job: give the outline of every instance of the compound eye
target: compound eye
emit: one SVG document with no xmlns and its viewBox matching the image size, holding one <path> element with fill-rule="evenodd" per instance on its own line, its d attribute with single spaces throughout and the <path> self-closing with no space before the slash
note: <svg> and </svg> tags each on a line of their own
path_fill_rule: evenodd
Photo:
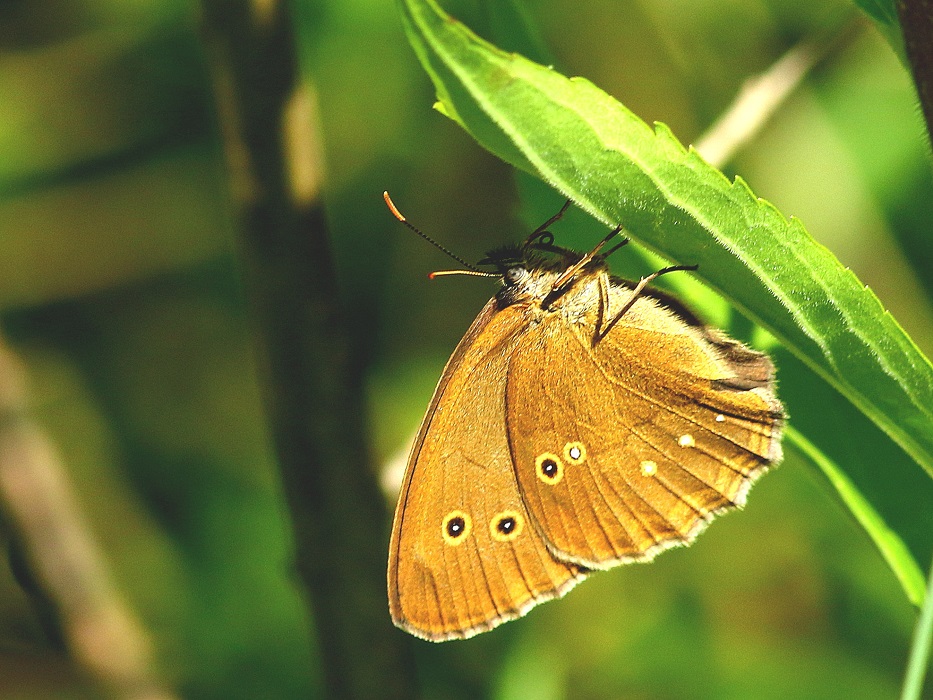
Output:
<svg viewBox="0 0 933 700">
<path fill-rule="evenodd" d="M 520 282 L 527 274 L 527 270 L 523 267 L 516 266 L 508 269 L 503 276 L 504 281 L 507 285 L 512 286 Z"/>
</svg>

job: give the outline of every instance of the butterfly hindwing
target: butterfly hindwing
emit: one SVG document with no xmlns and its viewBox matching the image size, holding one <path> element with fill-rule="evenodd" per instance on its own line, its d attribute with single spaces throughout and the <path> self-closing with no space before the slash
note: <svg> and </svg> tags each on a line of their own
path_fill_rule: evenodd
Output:
<svg viewBox="0 0 933 700">
<path fill-rule="evenodd" d="M 771 389 L 771 366 L 766 357 L 730 340 L 687 323 L 649 297 L 640 297 L 606 336 L 593 343 L 597 321 L 593 313 L 572 324 L 565 313 L 549 313 L 518 340 L 509 366 L 506 393 L 510 448 L 521 493 L 534 521 L 556 557 L 590 568 L 606 568 L 622 562 L 648 558 L 666 547 L 687 542 L 718 512 L 744 502 L 745 493 L 755 477 L 780 456 L 781 411 Z M 614 296 L 629 293 L 614 288 Z"/>
</svg>

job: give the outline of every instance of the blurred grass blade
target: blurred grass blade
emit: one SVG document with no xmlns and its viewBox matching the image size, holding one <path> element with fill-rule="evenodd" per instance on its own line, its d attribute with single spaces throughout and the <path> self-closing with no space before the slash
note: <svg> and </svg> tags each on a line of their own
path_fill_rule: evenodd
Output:
<svg viewBox="0 0 933 700">
<path fill-rule="evenodd" d="M 923 688 L 925 676 L 930 663 L 931 646 L 933 646 L 933 563 L 930 572 L 925 601 L 918 619 L 914 634 L 901 700 L 920 700 Z"/>
<path fill-rule="evenodd" d="M 480 144 L 507 162 L 542 179 L 609 226 L 622 222 L 632 237 L 672 261 L 699 265 L 698 278 L 726 297 L 750 319 L 768 329 L 798 358 L 851 402 L 926 471 L 927 477 L 933 476 L 933 366 L 869 290 L 824 247 L 813 240 L 798 220 L 787 219 L 770 204 L 756 197 L 741 178 L 731 182 L 690 149 L 685 149 L 662 123 L 652 129 L 614 99 L 583 78 L 569 78 L 516 54 L 507 54 L 479 38 L 428 0 L 399 0 L 410 43 L 434 83 L 442 111 L 463 126 Z M 908 514 L 919 527 L 924 513 Z M 892 478 L 878 471 L 878 480 Z M 808 426 L 796 424 L 803 435 Z"/>
<path fill-rule="evenodd" d="M 899 535 L 890 528 L 872 505 L 857 488 L 837 463 L 825 454 L 797 430 L 790 426 L 786 430 L 787 439 L 803 453 L 812 463 L 816 465 L 830 482 L 851 513 L 868 534 L 901 584 L 909 599 L 915 606 L 919 606 L 924 602 L 925 586 L 923 572 Z"/>
</svg>

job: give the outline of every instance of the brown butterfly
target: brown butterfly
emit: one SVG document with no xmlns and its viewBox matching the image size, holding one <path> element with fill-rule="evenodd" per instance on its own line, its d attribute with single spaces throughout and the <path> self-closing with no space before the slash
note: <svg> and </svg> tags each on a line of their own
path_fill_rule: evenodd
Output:
<svg viewBox="0 0 933 700">
<path fill-rule="evenodd" d="M 446 365 L 411 451 L 395 515 L 389 555 L 388 584 L 390 611 L 395 625 L 431 642 L 467 638 L 522 615 L 540 602 L 563 595 L 591 571 L 649 559 L 666 548 L 690 543 L 716 514 L 743 504 L 752 482 L 781 457 L 782 406 L 774 394 L 773 368 L 769 358 L 701 324 L 676 301 L 646 287 L 661 274 L 695 267 L 666 267 L 633 285 L 610 275 L 605 259 L 623 242 L 601 255 L 602 247 L 622 230 L 618 227 L 587 255 L 555 246 L 548 227 L 562 216 L 569 204 L 530 235 L 523 245 L 495 252 L 479 264 L 495 265 L 497 274 L 470 269 L 461 273 L 501 277 L 502 287 L 480 312 Z M 385 193 L 386 203 L 400 221 L 427 238 L 402 216 Z"/>
</svg>

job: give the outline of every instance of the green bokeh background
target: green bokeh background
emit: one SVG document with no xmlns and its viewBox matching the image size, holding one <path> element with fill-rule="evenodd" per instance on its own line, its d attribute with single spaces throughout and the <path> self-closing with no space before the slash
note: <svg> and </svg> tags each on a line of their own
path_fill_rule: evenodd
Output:
<svg viewBox="0 0 933 700">
<path fill-rule="evenodd" d="M 291 568 L 290 530 L 264 416 L 253 329 L 240 276 L 231 204 L 196 4 L 179 0 L 8 0 L 0 5 L 0 309 L 6 338 L 28 367 L 34 411 L 55 441 L 121 590 L 153 639 L 160 671 L 185 698 L 290 698 L 323 696 L 312 623 Z M 474 640 L 437 646 L 415 641 L 421 687 L 428 698 L 891 698 L 899 691 L 915 613 L 873 546 L 810 468 L 791 458 L 755 486 L 745 511 L 722 518 L 690 548 L 666 553 L 655 562 L 595 575 L 564 599 Z M 763 71 L 802 38 L 823 37 L 828 55 L 729 167 L 786 214 L 795 215 L 880 297 L 928 356 L 933 350 L 932 187 L 927 144 L 909 77 L 879 32 L 847 2 L 790 0 L 538 0 L 525 4 L 534 35 L 562 71 L 591 79 L 647 121 L 664 121 L 684 143 L 695 141 L 733 99 L 745 78 Z M 390 0 L 294 0 L 303 72 L 317 92 L 326 164 L 326 203 L 343 295 L 355 339 L 369 349 L 368 415 L 375 479 L 386 485 L 386 523 L 394 504 L 392 467 L 403 456 L 448 354 L 495 286 L 466 277 L 429 282 L 426 273 L 451 263 L 404 229 L 386 212 L 380 194 L 386 188 L 410 219 L 467 260 L 520 237 L 533 225 L 514 174 L 433 109 L 431 84 L 414 59 Z M 45 627 L 4 560 L 0 565 L 0 698 L 96 697 Z M 496 12 L 478 0 L 444 5 L 480 33 L 497 41 Z M 573 211 L 557 229 L 571 246 L 586 247 L 602 230 Z"/>
</svg>

